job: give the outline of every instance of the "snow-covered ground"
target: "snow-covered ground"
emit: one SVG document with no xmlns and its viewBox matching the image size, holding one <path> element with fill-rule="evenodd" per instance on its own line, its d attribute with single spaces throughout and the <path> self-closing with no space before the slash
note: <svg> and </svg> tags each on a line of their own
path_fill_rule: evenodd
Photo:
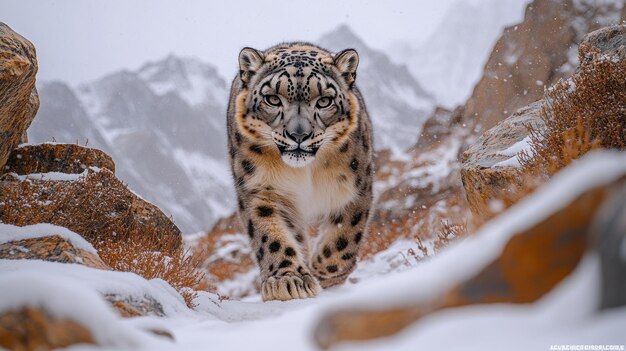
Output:
<svg viewBox="0 0 626 351">
<path fill-rule="evenodd" d="M 613 152 L 594 152 L 555 176 L 551 182 L 483 227 L 480 231 L 433 257 L 419 262 L 407 258 L 403 253 L 416 245 L 410 241 L 400 241 L 371 259 L 362 262 L 347 284 L 324 291 L 314 299 L 263 303 L 258 295 L 239 301 L 219 300 L 217 295 L 202 292 L 196 299 L 197 307 L 193 310 L 187 308 L 179 295 L 166 283 L 158 279 L 148 281 L 131 273 L 96 270 L 81 265 L 27 260 L 0 260 L 0 311 L 30 304 L 40 306 L 53 315 L 77 320 L 92 330 L 102 349 L 169 350 L 274 350 L 279 349 L 302 350 L 317 350 L 312 334 L 320 319 L 329 312 L 347 308 L 388 308 L 423 302 L 472 276 L 499 255 L 510 237 L 540 221 L 564 206 L 588 189 L 616 180 L 626 174 L 626 154 Z M 598 312 L 600 268 L 598 257 L 591 253 L 584 258 L 577 270 L 537 303 L 526 305 L 498 304 L 451 309 L 425 317 L 395 336 L 366 343 L 341 344 L 337 350 L 351 350 L 480 349 L 502 349 L 511 350 L 550 349 L 551 345 L 578 344 L 625 345 L 626 337 L 622 327 L 626 324 L 626 307 Z M 101 299 L 100 294 L 116 294 L 135 296 L 151 296 L 162 304 L 166 317 L 148 317 L 122 319 Z M 4 224 L 1 230 L 13 233 L 11 238 L 22 235 L 28 238 L 30 232 L 58 232 L 54 227 L 36 226 L 19 229 Z M 164 329 L 173 334 L 174 340 L 149 334 L 148 329 Z M 62 235 L 88 248 L 76 235 L 59 229 Z M 94 346 L 77 345 L 69 350 L 94 350 Z"/>
</svg>

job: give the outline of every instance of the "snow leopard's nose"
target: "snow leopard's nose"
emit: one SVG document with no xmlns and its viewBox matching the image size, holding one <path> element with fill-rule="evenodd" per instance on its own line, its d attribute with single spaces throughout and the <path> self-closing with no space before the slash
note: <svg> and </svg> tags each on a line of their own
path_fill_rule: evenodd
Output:
<svg viewBox="0 0 626 351">
<path fill-rule="evenodd" d="M 287 131 L 285 131 L 286 136 L 292 140 L 300 144 L 308 139 L 312 137 L 313 133 L 311 132 L 306 132 L 302 129 L 298 130 L 298 129 L 291 133 Z"/>
</svg>

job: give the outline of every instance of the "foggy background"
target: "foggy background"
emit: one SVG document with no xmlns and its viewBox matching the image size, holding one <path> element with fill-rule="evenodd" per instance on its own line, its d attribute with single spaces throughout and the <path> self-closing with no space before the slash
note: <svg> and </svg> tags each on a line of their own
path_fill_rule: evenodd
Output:
<svg viewBox="0 0 626 351">
<path fill-rule="evenodd" d="M 106 73 L 124 68 L 136 68 L 146 61 L 171 54 L 196 56 L 217 66 L 221 74 L 229 77 L 236 72 L 237 54 L 242 47 L 249 46 L 264 49 L 282 41 L 306 40 L 315 41 L 319 36 L 343 23 L 347 24 L 373 47 L 385 49 L 400 41 L 418 45 L 430 35 L 454 0 L 420 1 L 401 0 L 383 1 L 363 1 L 359 0 L 339 1 L 326 0 L 313 2 L 297 0 L 257 1 L 234 0 L 230 1 L 176 1 L 160 0 L 130 1 L 122 0 L 100 1 L 68 1 L 4 0 L 0 3 L 0 13 L 3 21 L 33 42 L 37 48 L 40 65 L 39 78 L 43 80 L 60 79 L 74 84 L 97 78 Z"/>
</svg>

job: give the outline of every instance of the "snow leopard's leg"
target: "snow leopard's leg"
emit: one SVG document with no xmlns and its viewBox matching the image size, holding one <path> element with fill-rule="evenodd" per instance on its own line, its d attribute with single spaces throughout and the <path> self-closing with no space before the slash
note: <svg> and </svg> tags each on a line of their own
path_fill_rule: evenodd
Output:
<svg viewBox="0 0 626 351">
<path fill-rule="evenodd" d="M 310 272 L 306 261 L 307 253 L 307 240 L 301 222 L 296 213 L 291 210 L 293 207 L 287 199 L 274 193 L 270 187 L 258 192 L 254 191 L 250 192 L 240 191 L 239 199 L 240 207 L 239 215 L 244 224 L 260 268 L 262 284 L 261 293 L 264 301 L 273 300 L 284 300 L 313 297 L 321 290 L 318 282 Z"/>
<path fill-rule="evenodd" d="M 343 283 L 356 266 L 359 250 L 365 234 L 372 199 L 370 186 L 366 185 L 370 190 L 360 194 L 358 198 L 343 210 L 331 215 L 325 223 L 320 226 L 320 237 L 311 260 L 311 267 L 314 274 L 324 288 Z"/>
</svg>

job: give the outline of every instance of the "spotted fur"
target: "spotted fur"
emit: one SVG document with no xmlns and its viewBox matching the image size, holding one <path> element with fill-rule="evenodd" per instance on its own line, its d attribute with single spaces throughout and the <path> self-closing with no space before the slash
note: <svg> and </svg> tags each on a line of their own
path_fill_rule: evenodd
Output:
<svg viewBox="0 0 626 351">
<path fill-rule="evenodd" d="M 316 296 L 321 288 L 342 283 L 355 268 L 359 247 L 365 234 L 372 197 L 372 127 L 361 95 L 355 85 L 358 55 L 355 50 L 349 49 L 336 54 L 307 43 L 280 44 L 263 52 L 248 48 L 243 49 L 239 56 L 240 74 L 233 80 L 227 117 L 229 154 L 238 197 L 240 217 L 246 228 L 261 271 L 263 300 L 284 300 Z M 319 228 L 315 239 L 308 236 L 310 225 Z"/>
</svg>

